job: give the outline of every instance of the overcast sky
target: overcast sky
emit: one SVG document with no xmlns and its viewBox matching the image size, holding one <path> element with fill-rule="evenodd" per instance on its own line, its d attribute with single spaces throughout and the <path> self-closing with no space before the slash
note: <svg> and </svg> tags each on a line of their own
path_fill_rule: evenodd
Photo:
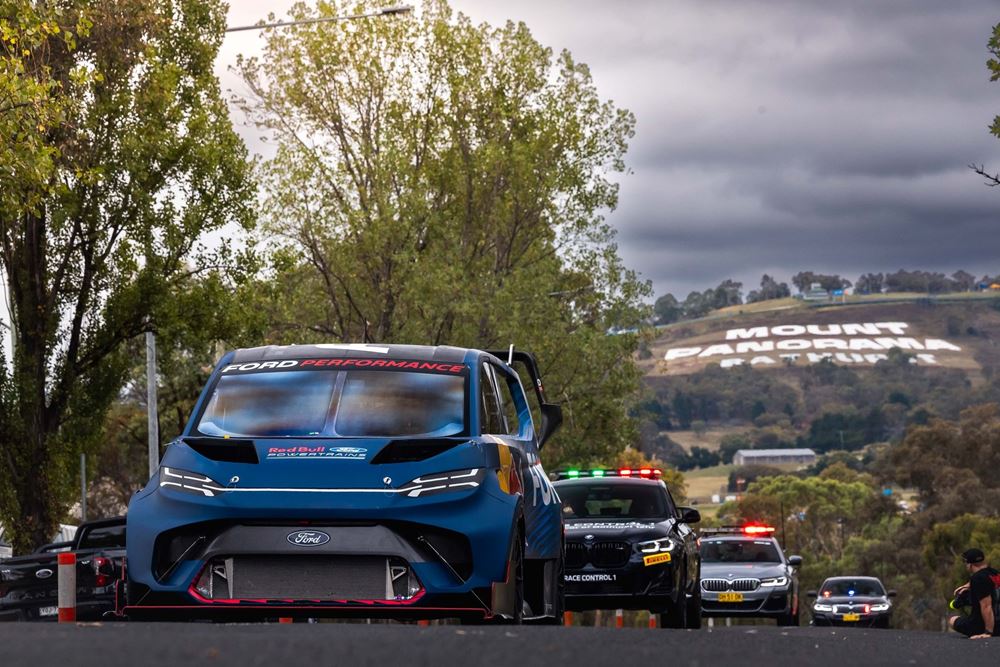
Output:
<svg viewBox="0 0 1000 667">
<path fill-rule="evenodd" d="M 607 217 L 616 229 L 624 262 L 652 281 L 657 296 L 670 291 L 680 298 L 731 277 L 742 281 L 748 292 L 766 272 L 787 281 L 798 270 L 840 273 L 852 281 L 864 271 L 891 271 L 901 268 L 1000 274 L 1000 188 L 988 189 L 966 165 L 979 162 L 1000 171 L 1000 141 L 988 135 L 987 126 L 1000 110 L 1000 84 L 988 81 L 986 41 L 1000 16 L 997 0 L 650 0 L 646 2 L 613 0 L 451 0 L 454 7 L 478 22 L 524 21 L 542 43 L 589 63 L 599 92 L 637 115 L 637 132 L 626 160 L 632 172 L 621 177 L 620 205 Z M 258 53 L 262 35 L 253 32 L 228 35 L 217 65 L 225 88 L 240 85 L 226 70 L 238 53 Z M 230 25 L 253 23 L 272 11 L 282 17 L 291 1 L 231 0 Z M 262 149 L 253 129 L 240 129 L 252 151 Z"/>
</svg>

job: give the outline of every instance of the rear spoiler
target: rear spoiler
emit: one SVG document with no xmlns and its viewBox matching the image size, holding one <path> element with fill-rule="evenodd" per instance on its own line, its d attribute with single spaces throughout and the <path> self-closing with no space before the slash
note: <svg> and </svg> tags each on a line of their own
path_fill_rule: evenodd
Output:
<svg viewBox="0 0 1000 667">
<path fill-rule="evenodd" d="M 486 350 L 486 352 L 511 365 L 520 361 L 524 366 L 530 377 L 533 388 L 539 404 L 542 417 L 542 422 L 539 435 L 539 444 L 540 448 L 551 438 L 561 425 L 563 420 L 561 405 L 546 402 L 543 385 L 535 356 L 531 352 L 508 350 Z"/>
</svg>

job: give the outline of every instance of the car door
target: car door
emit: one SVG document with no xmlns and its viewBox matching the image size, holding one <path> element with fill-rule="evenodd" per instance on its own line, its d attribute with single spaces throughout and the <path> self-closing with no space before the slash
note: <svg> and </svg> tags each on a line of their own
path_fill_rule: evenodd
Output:
<svg viewBox="0 0 1000 667">
<path fill-rule="evenodd" d="M 484 371 L 493 385 L 501 417 L 499 427 L 503 432 L 492 434 L 512 449 L 521 474 L 523 489 L 527 558 L 548 559 L 558 557 L 561 547 L 561 518 L 559 497 L 541 466 L 538 439 L 527 398 L 517 375 L 501 365 L 484 361 Z"/>
</svg>

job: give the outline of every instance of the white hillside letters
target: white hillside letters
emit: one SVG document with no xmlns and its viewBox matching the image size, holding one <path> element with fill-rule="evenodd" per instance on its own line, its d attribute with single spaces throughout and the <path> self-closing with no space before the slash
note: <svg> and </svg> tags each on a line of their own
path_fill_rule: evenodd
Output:
<svg viewBox="0 0 1000 667">
<path fill-rule="evenodd" d="M 668 349 L 664 357 L 667 362 L 693 358 L 710 362 L 718 362 L 723 369 L 741 365 L 770 366 L 781 364 L 816 363 L 827 359 L 844 364 L 873 364 L 888 358 L 887 352 L 896 347 L 914 355 L 910 363 L 933 365 L 939 363 L 935 355 L 927 352 L 959 352 L 962 348 L 948 341 L 936 338 L 918 338 L 908 335 L 909 324 L 904 322 L 870 322 L 835 324 L 788 324 L 731 329 L 726 331 L 724 343 Z"/>
</svg>

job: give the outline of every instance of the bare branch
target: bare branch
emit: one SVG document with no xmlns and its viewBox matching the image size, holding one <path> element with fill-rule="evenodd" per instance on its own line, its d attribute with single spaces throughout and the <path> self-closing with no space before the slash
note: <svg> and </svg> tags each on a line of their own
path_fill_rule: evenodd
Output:
<svg viewBox="0 0 1000 667">
<path fill-rule="evenodd" d="M 984 165 L 969 164 L 969 168 L 979 175 L 984 178 L 986 186 L 995 187 L 1000 185 L 1000 172 L 993 174 L 986 172 Z"/>
</svg>

